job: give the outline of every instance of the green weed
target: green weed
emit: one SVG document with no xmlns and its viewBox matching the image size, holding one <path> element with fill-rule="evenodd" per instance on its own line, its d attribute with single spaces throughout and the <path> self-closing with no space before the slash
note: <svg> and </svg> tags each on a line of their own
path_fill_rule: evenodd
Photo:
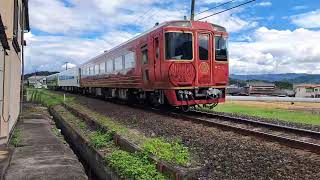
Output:
<svg viewBox="0 0 320 180">
<path fill-rule="evenodd" d="M 11 141 L 13 145 L 13 146 L 18 147 L 21 145 L 22 138 L 22 134 L 20 129 L 16 128 L 13 133 L 12 141 Z"/>
<path fill-rule="evenodd" d="M 175 141 L 170 143 L 160 138 L 154 138 L 146 141 L 143 145 L 143 149 L 146 153 L 155 155 L 156 156 L 166 161 L 171 162 L 175 162 L 178 164 L 182 165 L 186 165 L 191 162 L 190 161 L 190 154 L 187 147 L 184 147 L 179 141 Z"/>
<path fill-rule="evenodd" d="M 110 156 L 106 157 L 106 159 L 111 167 L 117 170 L 121 177 L 126 178 L 141 180 L 161 180 L 165 179 L 163 175 L 158 172 L 157 173 L 156 165 L 149 162 L 145 156 L 142 156 L 138 154 L 131 154 L 127 152 L 120 150 L 118 150 L 113 152 Z"/>
<path fill-rule="evenodd" d="M 98 149 L 102 148 L 107 146 L 110 141 L 112 141 L 113 137 L 113 134 L 115 133 L 105 133 L 100 131 L 96 131 L 92 133 L 89 136 L 90 139 L 93 146 L 94 147 Z"/>
<path fill-rule="evenodd" d="M 86 128 L 86 123 L 84 121 L 80 121 L 82 122 L 79 122 L 79 126 L 81 130 L 85 130 Z"/>
</svg>

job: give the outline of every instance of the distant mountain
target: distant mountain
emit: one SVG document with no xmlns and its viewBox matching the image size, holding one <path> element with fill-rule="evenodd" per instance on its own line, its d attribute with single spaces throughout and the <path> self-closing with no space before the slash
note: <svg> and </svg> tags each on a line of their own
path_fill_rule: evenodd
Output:
<svg viewBox="0 0 320 180">
<path fill-rule="evenodd" d="M 270 82 L 281 81 L 293 83 L 320 83 L 320 74 L 308 74 L 300 73 L 302 74 L 294 73 L 288 73 L 286 74 L 267 74 L 247 75 L 240 75 L 232 74 L 231 73 L 230 78 L 237 80 L 241 80 L 246 81 L 255 80 L 266 81 Z"/>
<path fill-rule="evenodd" d="M 24 79 L 28 79 L 30 77 L 34 75 L 41 76 L 48 76 L 52 74 L 59 73 L 57 72 L 42 71 L 38 71 L 40 72 L 36 72 L 27 74 L 24 75 Z"/>
</svg>

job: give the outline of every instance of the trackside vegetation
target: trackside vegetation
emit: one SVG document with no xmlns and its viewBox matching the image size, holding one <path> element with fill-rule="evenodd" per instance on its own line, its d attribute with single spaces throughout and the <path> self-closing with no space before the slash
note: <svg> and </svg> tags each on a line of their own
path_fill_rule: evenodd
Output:
<svg viewBox="0 0 320 180">
<path fill-rule="evenodd" d="M 161 180 L 165 179 L 165 177 L 157 171 L 155 165 L 148 160 L 148 156 L 147 156 L 143 154 L 135 154 L 129 153 L 125 151 L 119 150 L 113 152 L 110 156 L 106 157 L 107 162 L 109 162 L 109 165 L 113 168 L 117 169 L 118 172 L 120 172 L 120 176 L 125 177 L 133 177 L 134 179 L 143 180 L 150 180 L 148 179 L 157 180 Z"/>
<path fill-rule="evenodd" d="M 107 127 L 108 132 L 91 130 L 84 121 L 80 120 L 69 112 L 65 110 L 64 111 L 63 117 L 74 121 L 77 119 L 75 124 L 80 130 L 89 140 L 93 148 L 100 149 L 107 148 L 110 154 L 106 155 L 105 159 L 110 162 L 109 166 L 117 170 L 120 175 L 127 178 L 140 179 L 165 179 L 162 174 L 157 172 L 156 165 L 152 162 L 150 160 L 149 156 L 152 155 L 162 160 L 172 163 L 184 166 L 187 166 L 191 164 L 191 156 L 187 147 L 183 146 L 182 142 L 178 140 L 167 140 L 163 138 L 150 138 L 135 130 L 130 129 L 120 124 L 105 116 L 93 111 L 77 102 L 74 98 L 67 97 L 65 102 L 62 95 L 49 91 L 41 89 L 42 90 L 29 89 L 29 95 L 30 100 L 38 102 L 48 106 L 52 106 L 61 104 L 64 102 L 68 105 L 100 122 L 103 126 Z M 131 153 L 120 150 L 118 148 L 113 142 L 113 138 L 115 133 L 126 138 L 139 146 L 143 151 L 139 153 Z"/>
<path fill-rule="evenodd" d="M 125 179 L 160 179 L 166 179 L 163 175 L 156 170 L 156 165 L 148 160 L 147 156 L 143 156 L 142 154 L 133 153 L 129 153 L 121 150 L 113 143 L 112 138 L 114 132 L 104 132 L 101 130 L 94 130 L 83 121 L 76 117 L 65 109 L 61 107 L 56 110 L 64 117 L 65 121 L 66 120 L 73 125 L 73 127 L 79 130 L 82 136 L 86 137 L 89 141 L 91 146 L 98 150 L 101 150 L 101 152 L 104 152 L 104 157 L 108 164 L 111 168 L 115 169 L 120 176 Z"/>
<path fill-rule="evenodd" d="M 15 130 L 14 130 L 11 142 L 14 147 L 17 147 L 21 146 L 22 136 L 21 130 L 19 128 L 15 128 Z"/>
<path fill-rule="evenodd" d="M 182 145 L 180 141 L 175 141 L 170 143 L 166 142 L 165 141 L 164 139 L 160 138 L 152 138 L 154 139 L 149 139 L 143 144 L 143 148 L 146 154 L 152 154 L 166 161 L 171 162 L 175 162 L 181 165 L 185 165 L 189 163 L 191 161 L 190 159 L 190 155 L 188 149 Z"/>
</svg>

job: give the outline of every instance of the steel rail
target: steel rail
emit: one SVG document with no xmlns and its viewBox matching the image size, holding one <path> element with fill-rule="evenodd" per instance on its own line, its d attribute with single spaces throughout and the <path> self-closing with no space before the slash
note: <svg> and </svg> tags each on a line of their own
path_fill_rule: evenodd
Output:
<svg viewBox="0 0 320 180">
<path fill-rule="evenodd" d="M 308 136 L 316 139 L 320 139 L 320 132 L 304 129 L 292 127 L 282 125 L 271 123 L 259 121 L 246 118 L 233 116 L 231 115 L 205 112 L 196 110 L 189 112 L 190 115 L 201 116 L 205 116 L 209 118 L 214 118 L 227 121 L 230 121 L 243 124 L 248 124 L 257 127 L 264 127 L 273 130 L 289 132 L 303 136 Z"/>
<path fill-rule="evenodd" d="M 233 125 L 228 124 L 198 117 L 191 116 L 187 114 L 183 114 L 179 112 L 165 111 L 155 108 L 148 108 L 144 107 L 144 110 L 148 110 L 159 114 L 166 115 L 172 117 L 194 122 L 198 124 L 203 124 L 210 127 L 216 127 L 228 131 L 233 131 L 233 132 L 249 136 L 254 136 L 265 139 L 272 142 L 277 142 L 280 144 L 293 148 L 297 149 L 306 150 L 320 155 L 320 144 L 313 143 L 292 138 L 280 135 L 264 132 L 257 130 L 240 127 Z M 247 119 L 247 121 L 250 125 L 254 124 L 255 126 L 260 127 L 258 125 L 274 130 L 276 129 L 286 132 L 287 129 L 290 133 L 294 132 L 312 137 L 319 140 L 319 132 L 315 132 L 313 131 L 277 125 L 275 124 L 251 121 Z M 217 114 L 205 113 L 206 116 L 209 115 L 216 119 L 223 120 L 223 118 L 230 120 L 234 118 L 232 121 L 237 122 L 238 117 L 226 116 L 221 116 Z M 242 124 L 244 122 L 238 122 Z M 241 119 L 245 120 L 244 118 Z"/>
</svg>

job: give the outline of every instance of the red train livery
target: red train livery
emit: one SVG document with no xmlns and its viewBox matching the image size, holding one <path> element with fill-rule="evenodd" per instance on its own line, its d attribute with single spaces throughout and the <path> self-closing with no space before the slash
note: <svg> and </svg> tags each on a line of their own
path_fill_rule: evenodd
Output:
<svg viewBox="0 0 320 180">
<path fill-rule="evenodd" d="M 162 104 L 169 104 L 173 106 L 180 106 L 185 109 L 200 104 L 204 104 L 215 105 L 219 102 L 224 102 L 225 98 L 225 90 L 228 80 L 228 58 L 227 39 L 228 35 L 224 27 L 205 22 L 193 21 L 170 21 L 162 24 L 158 24 L 150 30 L 92 59 L 86 63 L 80 66 L 80 86 L 76 90 L 86 93 L 109 98 L 117 98 L 129 101 L 133 101 L 146 102 L 157 105 Z"/>
</svg>

